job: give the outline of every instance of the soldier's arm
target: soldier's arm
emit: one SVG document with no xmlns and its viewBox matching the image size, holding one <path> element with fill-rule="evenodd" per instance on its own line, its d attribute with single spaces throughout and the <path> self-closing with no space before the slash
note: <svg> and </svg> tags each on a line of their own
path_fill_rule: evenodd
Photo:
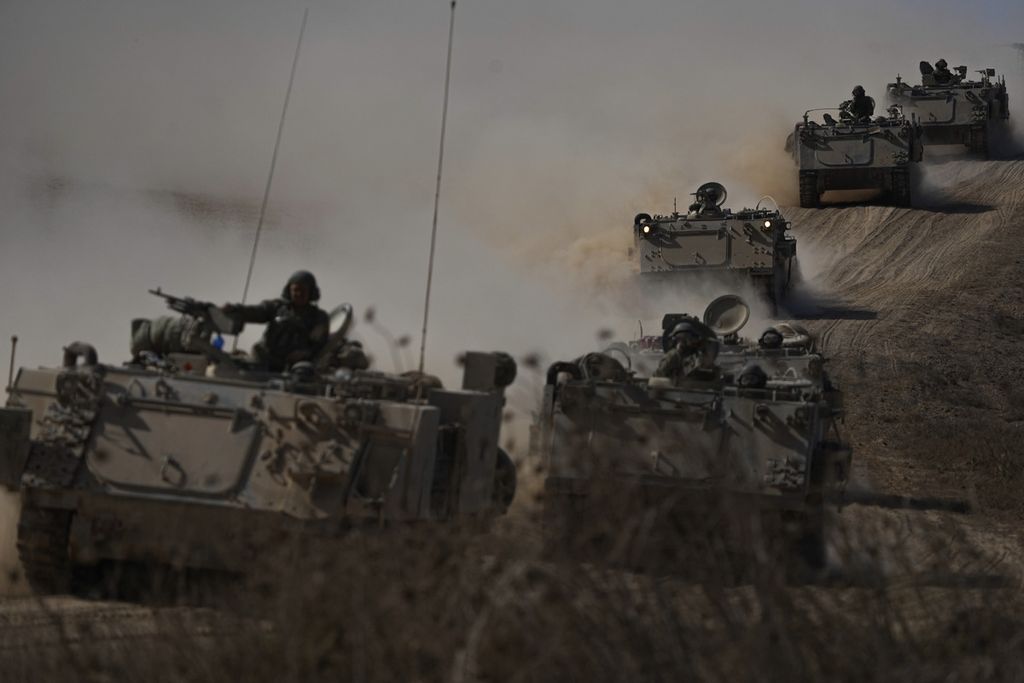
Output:
<svg viewBox="0 0 1024 683">
<path fill-rule="evenodd" d="M 246 323 L 254 323 L 263 324 L 268 323 L 274 319 L 277 309 L 281 303 L 277 300 L 266 300 L 258 304 L 249 305 L 235 304 L 228 304 L 222 307 L 225 313 Z"/>
</svg>

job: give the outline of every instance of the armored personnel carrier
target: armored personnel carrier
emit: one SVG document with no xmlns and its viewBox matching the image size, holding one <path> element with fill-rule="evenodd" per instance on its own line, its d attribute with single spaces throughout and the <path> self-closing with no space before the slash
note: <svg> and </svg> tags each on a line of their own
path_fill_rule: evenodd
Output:
<svg viewBox="0 0 1024 683">
<path fill-rule="evenodd" d="M 890 106 L 886 115 L 871 119 L 855 117 L 848 112 L 849 102 L 845 102 L 838 109 L 808 109 L 787 141 L 787 149 L 792 153 L 799 170 L 800 207 L 813 208 L 820 206 L 822 193 L 831 190 L 848 190 L 875 189 L 884 191 L 893 205 L 911 206 L 911 174 L 913 166 L 922 159 L 921 128 L 915 117 L 907 118 L 899 105 Z M 812 120 L 810 113 L 824 111 L 822 124 Z M 839 111 L 840 119 L 836 120 L 829 111 Z"/>
<path fill-rule="evenodd" d="M 78 342 L 67 347 L 59 366 L 19 370 L 0 415 L 0 484 L 22 493 L 17 547 L 30 585 L 39 592 L 66 591 L 80 569 L 114 563 L 242 573 L 267 546 L 289 534 L 326 542 L 354 526 L 486 518 L 503 513 L 515 493 L 515 467 L 498 446 L 504 389 L 515 377 L 515 361 L 502 353 L 467 353 L 461 389 L 444 389 L 434 377 L 415 373 L 402 375 L 371 371 L 345 347 L 352 307 L 340 306 L 332 314 L 330 341 L 320 357 L 279 374 L 263 372 L 243 358 L 219 351 L 211 334 L 232 325 L 213 305 L 171 297 L 172 308 L 191 312 L 177 323 L 169 318 L 133 323 L 134 359 L 125 365 L 103 364 L 92 347 Z"/>
<path fill-rule="evenodd" d="M 634 219 L 634 241 L 642 277 L 677 277 L 685 273 L 695 274 L 720 273 L 750 280 L 774 309 L 784 296 L 790 285 L 793 261 L 796 257 L 796 239 L 786 234 L 790 225 L 776 208 L 771 210 L 757 207 L 736 212 L 723 208 L 728 193 L 720 183 L 710 182 L 700 186 L 694 194 L 695 201 L 685 214 L 674 212 L 668 215 L 638 214 Z"/>
<path fill-rule="evenodd" d="M 670 547 L 692 532 L 730 541 L 732 546 L 758 553 L 758 548 L 773 547 L 799 568 L 825 565 L 827 508 L 842 503 L 866 503 L 895 507 L 966 510 L 962 503 L 847 492 L 852 451 L 838 433 L 843 404 L 840 390 L 824 370 L 825 361 L 808 331 L 794 325 L 775 325 L 754 342 L 737 336 L 750 314 L 740 297 L 727 296 L 710 303 L 701 321 L 684 314 L 665 315 L 662 337 L 645 337 L 550 366 L 532 446 L 547 467 L 545 502 L 548 532 L 554 547 L 570 548 L 593 536 L 595 528 L 608 537 L 615 552 L 659 526 L 672 532 L 662 545 Z M 714 332 L 715 373 L 672 378 L 652 376 L 670 344 L 668 335 L 682 324 L 702 325 Z M 627 513 L 610 511 L 628 500 Z"/>
<path fill-rule="evenodd" d="M 995 79 L 995 69 L 989 68 L 978 70 L 979 78 L 975 80 L 967 79 L 967 66 L 958 66 L 952 72 L 947 70 L 944 62 L 940 60 L 938 70 L 925 60 L 920 63 L 921 85 L 911 85 L 898 76 L 895 82 L 887 85 L 889 100 L 920 120 L 924 145 L 965 145 L 970 152 L 989 158 L 990 141 L 997 128 L 1006 126 L 1009 118 L 1008 97 L 1004 78 Z"/>
</svg>

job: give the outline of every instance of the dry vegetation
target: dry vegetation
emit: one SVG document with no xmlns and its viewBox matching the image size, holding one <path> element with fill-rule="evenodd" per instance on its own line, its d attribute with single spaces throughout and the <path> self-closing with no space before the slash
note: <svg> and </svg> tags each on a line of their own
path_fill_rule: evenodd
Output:
<svg viewBox="0 0 1024 683">
<path fill-rule="evenodd" d="M 354 534 L 339 544 L 316 550 L 297 543 L 266 559 L 244 590 L 219 591 L 218 609 L 168 606 L 131 607 L 107 602 L 69 608 L 66 599 L 23 599 L 24 615 L 8 609 L 0 617 L 7 625 L 0 661 L 6 680 L 186 680 L 209 681 L 351 680 L 355 681 L 638 680 L 1021 680 L 1024 633 L 1017 590 L 996 577 L 999 567 L 986 564 L 953 529 L 938 522 L 913 523 L 894 513 L 853 513 L 834 540 L 834 553 L 845 572 L 802 584 L 787 582 L 771 556 L 754 563 L 741 583 L 716 552 L 677 558 L 689 566 L 688 578 L 665 572 L 647 573 L 541 558 L 535 522 L 521 512 L 501 522 L 493 536 L 418 528 Z M 636 530 L 628 518 L 615 528 Z"/>
</svg>

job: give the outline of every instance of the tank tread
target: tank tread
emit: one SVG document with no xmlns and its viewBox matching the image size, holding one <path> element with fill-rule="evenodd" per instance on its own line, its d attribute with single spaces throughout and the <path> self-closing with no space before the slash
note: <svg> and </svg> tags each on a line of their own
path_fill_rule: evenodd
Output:
<svg viewBox="0 0 1024 683">
<path fill-rule="evenodd" d="M 55 594 L 68 592 L 71 587 L 71 563 L 68 551 L 68 539 L 72 513 L 68 511 L 35 507 L 27 504 L 22 507 L 17 530 L 17 546 L 26 581 L 36 594 Z"/>
<path fill-rule="evenodd" d="M 892 201 L 895 206 L 906 207 L 911 206 L 911 189 L 909 168 L 898 168 L 892 172 L 892 189 L 891 191 Z"/>
<path fill-rule="evenodd" d="M 989 158 L 988 131 L 986 127 L 978 127 L 970 129 L 968 148 L 971 153 L 979 155 L 986 159 Z"/>
<path fill-rule="evenodd" d="M 824 569 L 827 563 L 827 545 L 823 520 L 820 515 L 809 515 L 802 522 L 797 533 L 789 537 L 791 565 L 791 572 L 798 573 L 802 570 L 818 571 Z"/>
<path fill-rule="evenodd" d="M 799 177 L 799 184 L 800 206 L 803 208 L 818 208 L 820 205 L 820 195 L 818 191 L 818 181 L 817 174 L 813 173 L 801 173 Z"/>
</svg>

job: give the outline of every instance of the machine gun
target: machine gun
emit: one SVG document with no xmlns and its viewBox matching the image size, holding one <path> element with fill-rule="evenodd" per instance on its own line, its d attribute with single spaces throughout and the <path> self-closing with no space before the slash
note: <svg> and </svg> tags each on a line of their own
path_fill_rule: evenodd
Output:
<svg viewBox="0 0 1024 683">
<path fill-rule="evenodd" d="M 189 297 L 179 297 L 168 294 L 157 288 L 148 292 L 165 300 L 168 308 L 181 314 L 203 319 L 216 333 L 223 334 L 236 335 L 240 333 L 244 325 L 244 322 L 226 313 L 219 307 L 209 302 L 199 301 Z"/>
</svg>

